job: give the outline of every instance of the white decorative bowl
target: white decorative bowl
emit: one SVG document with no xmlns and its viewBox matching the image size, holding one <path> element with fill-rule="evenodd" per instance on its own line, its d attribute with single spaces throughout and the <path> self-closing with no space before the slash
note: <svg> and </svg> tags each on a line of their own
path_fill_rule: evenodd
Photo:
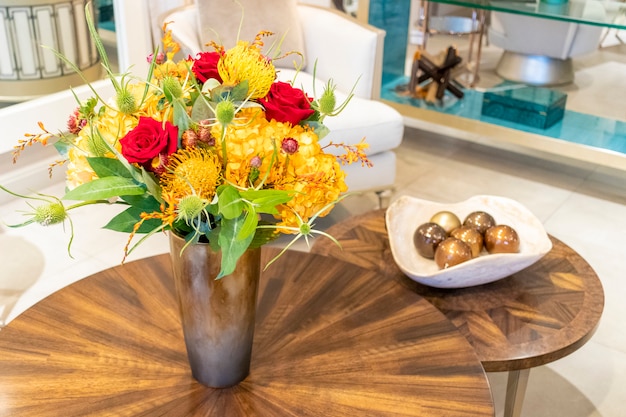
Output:
<svg viewBox="0 0 626 417">
<path fill-rule="evenodd" d="M 415 281 L 428 286 L 440 288 L 462 288 L 485 284 L 507 277 L 533 264 L 551 250 L 552 244 L 541 222 L 527 209 L 515 200 L 497 196 L 479 195 L 462 202 L 449 204 L 439 203 L 407 196 L 403 196 L 390 205 L 386 213 L 386 222 L 392 254 L 399 268 L 409 277 Z M 493 216 L 497 224 L 505 224 L 515 228 L 520 240 L 520 249 L 518 253 L 488 254 L 484 249 L 481 255 L 470 260 L 445 269 L 439 269 L 434 260 L 419 255 L 413 241 L 414 232 L 422 224 L 428 222 L 435 213 L 444 210 L 454 213 L 462 222 L 469 213 L 476 211 L 485 211 Z"/>
</svg>

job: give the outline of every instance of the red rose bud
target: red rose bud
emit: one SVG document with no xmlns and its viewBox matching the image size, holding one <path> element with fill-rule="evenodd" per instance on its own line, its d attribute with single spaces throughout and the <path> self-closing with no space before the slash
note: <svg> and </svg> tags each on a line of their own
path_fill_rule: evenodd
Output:
<svg viewBox="0 0 626 417">
<path fill-rule="evenodd" d="M 192 66 L 192 71 L 200 83 L 203 83 L 212 78 L 217 80 L 222 84 L 222 80 L 217 69 L 217 64 L 220 58 L 220 54 L 217 52 L 201 52 L 197 54 Z"/>
<path fill-rule="evenodd" d="M 315 112 L 311 107 L 311 101 L 302 90 L 292 87 L 291 84 L 283 82 L 274 82 L 267 96 L 258 101 L 264 106 L 268 120 L 275 120 L 279 122 L 284 122 L 296 125 L 313 115 Z"/>
<path fill-rule="evenodd" d="M 178 138 L 178 128 L 169 122 L 163 123 L 149 117 L 140 117 L 138 125 L 129 132 L 120 141 L 122 155 L 131 163 L 136 163 L 144 166 L 148 169 L 151 169 L 151 163 L 153 159 L 162 155 L 168 156 L 177 150 Z"/>
<path fill-rule="evenodd" d="M 291 138 L 284 138 L 282 141 L 281 145 L 281 149 L 286 153 L 290 155 L 294 154 L 298 151 L 299 145 L 297 141 L 295 139 Z"/>
</svg>

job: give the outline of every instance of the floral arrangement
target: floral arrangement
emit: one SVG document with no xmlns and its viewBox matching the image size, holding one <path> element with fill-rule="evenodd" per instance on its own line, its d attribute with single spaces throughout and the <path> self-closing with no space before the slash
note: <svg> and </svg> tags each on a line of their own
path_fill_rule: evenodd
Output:
<svg viewBox="0 0 626 417">
<path fill-rule="evenodd" d="M 16 194 L 0 186 L 3 190 L 20 197 L 43 201 L 20 226 L 35 222 L 46 225 L 71 221 L 69 211 L 93 204 L 119 204 L 127 206 L 103 227 L 130 234 L 123 259 L 147 237 L 157 232 L 168 230 L 185 238 L 187 244 L 206 242 L 222 253 L 221 277 L 233 271 L 240 256 L 249 248 L 263 245 L 281 234 L 295 234 L 285 250 L 298 238 L 321 232 L 313 229 L 315 219 L 328 213 L 347 191 L 341 164 L 355 162 L 370 165 L 364 152 L 367 147 L 365 141 L 353 146 L 332 143 L 328 145 L 345 149 L 345 154 L 339 157 L 324 151 L 318 140 L 329 131 L 323 124 L 324 117 L 336 115 L 348 102 L 337 105 L 331 80 L 319 98 L 312 98 L 291 84 L 277 81 L 273 58 L 262 54 L 263 38 L 272 34 L 262 31 L 252 42 L 240 41 L 229 50 L 213 42 L 213 50 L 175 62 L 173 57 L 180 49 L 164 26 L 165 52 L 151 54 L 147 79 L 136 79 L 128 74 L 118 76 L 112 73 L 103 47 L 92 23 L 88 18 L 103 64 L 116 91 L 116 97 L 105 100 L 97 94 L 85 101 L 69 116 L 68 132 L 53 134 L 40 125 L 43 133 L 29 134 L 16 147 L 14 162 L 21 151 L 31 144 L 52 142 L 64 159 L 53 165 L 67 164 L 66 178 L 67 192 L 62 199 L 41 195 L 30 197 Z"/>
</svg>

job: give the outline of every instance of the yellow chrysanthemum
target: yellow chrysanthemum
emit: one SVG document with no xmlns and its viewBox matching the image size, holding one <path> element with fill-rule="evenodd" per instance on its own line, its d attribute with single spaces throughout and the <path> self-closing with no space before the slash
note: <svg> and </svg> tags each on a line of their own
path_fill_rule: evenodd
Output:
<svg viewBox="0 0 626 417">
<path fill-rule="evenodd" d="M 345 181 L 345 175 L 336 156 L 324 153 L 319 144 L 317 135 L 311 129 L 299 125 L 293 126 L 287 123 L 266 120 L 259 108 L 244 109 L 237 114 L 237 122 L 228 126 L 224 136 L 228 157 L 228 163 L 224 171 L 225 179 L 240 186 L 249 186 L 250 162 L 253 157 L 257 156 L 261 158 L 261 164 L 258 168 L 259 176 L 255 185 L 264 180 L 264 186 L 282 190 L 292 190 L 296 191 L 292 200 L 279 209 L 280 214 L 276 219 L 283 219 L 279 225 L 298 227 L 298 220 L 294 210 L 305 222 L 328 204 L 336 200 L 347 188 Z M 291 138 L 298 142 L 298 151 L 288 155 L 280 149 L 283 138 Z M 212 133 L 215 137 L 221 138 L 222 126 L 214 125 Z M 217 148 L 222 145 L 218 138 Z M 322 215 L 329 213 L 329 207 Z M 275 157 L 272 163 L 272 156 L 276 151 Z"/>
<path fill-rule="evenodd" d="M 97 178 L 96 174 L 91 168 L 86 159 L 89 156 L 96 156 L 94 145 L 102 138 L 110 145 L 116 147 L 119 152 L 120 149 L 118 140 L 124 136 L 133 128 L 137 125 L 137 120 L 134 116 L 125 114 L 110 107 L 105 107 L 104 112 L 98 117 L 94 119 L 83 128 L 76 137 L 73 142 L 73 146 L 68 152 L 68 156 L 69 162 L 66 177 L 66 182 L 69 189 L 72 189 L 82 184 Z M 104 156 L 115 157 L 112 153 Z"/>
<path fill-rule="evenodd" d="M 234 86 L 245 80 L 249 82 L 249 91 L 252 100 L 265 97 L 269 91 L 272 84 L 275 80 L 276 74 L 275 68 L 271 60 L 266 57 L 262 54 L 259 46 L 255 44 L 250 44 L 244 41 L 239 41 L 236 46 L 225 52 L 218 62 L 218 71 L 223 81 L 223 85 L 229 85 Z"/>
<path fill-rule="evenodd" d="M 169 76 L 175 77 L 181 80 L 183 80 L 187 78 L 191 64 L 185 60 L 181 60 L 177 62 L 168 60 L 163 63 L 155 66 L 153 76 L 154 79 L 159 80 Z"/>
<path fill-rule="evenodd" d="M 280 217 L 281 221 L 278 225 L 298 227 L 298 220 L 294 211 L 306 222 L 327 205 L 338 199 L 340 194 L 347 191 L 347 187 L 345 183 L 345 174 L 336 158 L 332 155 L 320 153 L 308 159 L 304 165 L 290 164 L 290 174 L 286 176 L 283 183 L 274 185 L 276 189 L 292 190 L 296 191 L 292 199 L 280 209 Z M 333 206 L 320 213 L 319 218 L 327 215 Z"/>
<path fill-rule="evenodd" d="M 182 149 L 169 156 L 168 170 L 161 176 L 160 180 L 162 185 L 163 193 L 170 193 L 179 201 L 183 198 L 190 195 L 195 195 L 206 200 L 212 200 L 220 180 L 221 162 L 217 156 L 210 150 L 199 148 L 192 148 L 188 149 Z"/>
</svg>

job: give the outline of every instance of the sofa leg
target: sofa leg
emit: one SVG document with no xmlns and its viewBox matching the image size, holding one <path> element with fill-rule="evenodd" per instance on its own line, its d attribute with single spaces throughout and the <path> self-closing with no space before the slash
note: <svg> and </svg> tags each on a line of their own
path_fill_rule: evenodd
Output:
<svg viewBox="0 0 626 417">
<path fill-rule="evenodd" d="M 394 190 L 392 188 L 388 189 L 375 191 L 375 192 L 378 198 L 378 208 L 380 209 L 387 208 L 390 202 L 390 200 Z"/>
</svg>

